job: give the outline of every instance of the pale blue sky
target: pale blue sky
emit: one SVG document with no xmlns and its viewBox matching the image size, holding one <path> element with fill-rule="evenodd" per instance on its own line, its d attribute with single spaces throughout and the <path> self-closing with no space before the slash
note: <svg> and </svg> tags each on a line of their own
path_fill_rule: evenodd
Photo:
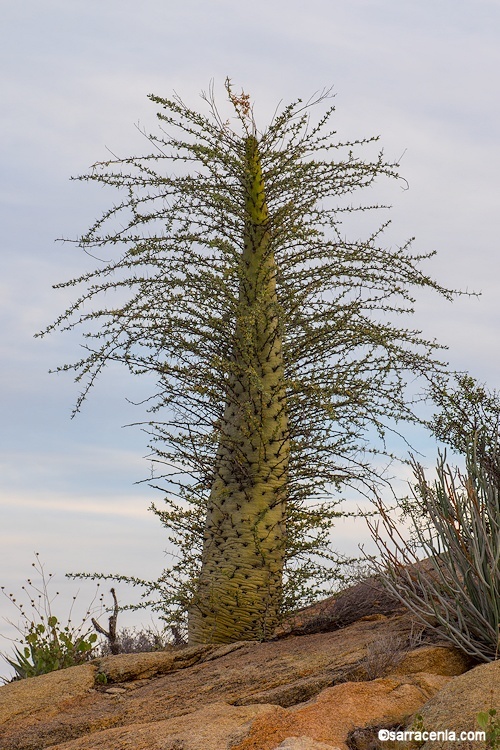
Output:
<svg viewBox="0 0 500 750">
<path fill-rule="evenodd" d="M 124 400 L 147 392 L 147 383 L 132 382 L 119 368 L 104 375 L 78 419 L 69 418 L 78 391 L 70 376 L 48 376 L 47 369 L 78 356 L 78 338 L 57 335 L 41 341 L 32 335 L 60 313 L 71 296 L 50 286 L 88 268 L 84 254 L 53 240 L 80 234 L 111 200 L 109 193 L 68 179 L 108 155 L 106 147 L 123 156 L 144 149 L 134 123 L 155 124 L 155 108 L 146 98 L 148 92 L 168 96 L 175 90 L 192 106 L 202 106 L 199 94 L 213 77 L 220 93 L 227 75 L 256 101 L 256 117 L 264 126 L 276 105 L 332 85 L 336 94 L 338 135 L 343 139 L 379 134 L 389 160 L 404 154 L 401 170 L 411 186 L 405 193 L 395 186 L 381 197 L 392 201 L 393 235 L 399 242 L 416 235 L 415 249 L 439 251 L 426 268 L 444 284 L 482 291 L 481 299 L 460 299 L 452 305 L 428 296 L 422 297 L 413 323 L 451 347 L 447 356 L 454 367 L 468 369 L 492 388 L 499 387 L 498 306 L 500 218 L 498 180 L 500 161 L 500 4 L 495 0 L 312 0 L 308 2 L 259 0 L 246 4 L 231 1 L 111 0 L 23 0 L 2 4 L 0 40 L 2 121 L 0 328 L 1 357 L 0 583 L 17 589 L 28 574 L 34 550 L 59 576 L 70 570 L 109 570 L 154 578 L 164 566 L 165 533 L 146 507 L 161 498 L 146 486 L 133 483 L 148 476 L 145 436 L 138 430 L 121 426 L 142 416 Z M 352 552 L 365 530 L 348 524 L 339 531 L 339 547 Z M 436 447 L 423 435 L 413 437 L 432 465 Z M 0 598 L 0 618 L 10 612 Z"/>
</svg>

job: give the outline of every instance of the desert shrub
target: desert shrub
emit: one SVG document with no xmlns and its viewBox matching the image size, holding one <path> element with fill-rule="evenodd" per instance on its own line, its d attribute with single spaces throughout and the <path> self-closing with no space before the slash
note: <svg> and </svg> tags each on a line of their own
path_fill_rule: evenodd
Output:
<svg viewBox="0 0 500 750">
<path fill-rule="evenodd" d="M 179 644 L 174 644 L 174 638 L 168 631 L 164 630 L 161 631 L 153 628 L 123 628 L 117 632 L 118 653 L 138 653 L 169 650 L 174 645 L 181 645 Z M 109 642 L 107 641 L 101 645 L 99 652 L 102 657 L 112 653 Z"/>
<path fill-rule="evenodd" d="M 408 635 L 397 635 L 393 633 L 388 633 L 373 641 L 367 645 L 366 654 L 362 662 L 361 666 L 368 680 L 373 680 L 385 676 L 400 664 L 408 653 L 423 644 L 423 628 L 413 627 Z"/>
<path fill-rule="evenodd" d="M 133 628 L 127 628 L 117 629 L 117 622 L 120 609 L 129 609 L 128 605 L 120 608 L 115 589 L 111 588 L 110 592 L 113 599 L 113 607 L 109 609 L 111 613 L 107 631 L 95 618 L 91 620 L 95 630 L 106 638 L 105 642 L 101 644 L 99 652 L 101 656 L 114 655 L 121 653 L 135 653 L 165 650 L 174 646 L 186 645 L 186 639 L 187 633 L 175 625 L 165 626 L 161 629 L 153 627 L 139 629 Z"/>
<path fill-rule="evenodd" d="M 14 640 L 13 654 L 9 655 L 1 654 L 15 673 L 14 679 L 21 679 L 35 676 L 82 663 L 92 657 L 97 644 L 97 635 L 93 632 L 89 620 L 93 611 L 100 608 L 100 604 L 96 604 L 97 598 L 96 594 L 81 621 L 78 625 L 74 625 L 71 619 L 73 607 L 77 597 L 73 596 L 73 601 L 65 626 L 53 612 L 53 603 L 59 593 L 51 594 L 49 588 L 53 577 L 51 573 L 47 575 L 37 553 L 32 566 L 41 579 L 40 585 L 30 579 L 21 587 L 24 598 L 28 600 L 29 605 L 25 604 L 2 586 L 1 591 L 11 602 L 17 611 L 20 618 L 18 624 L 12 623 L 19 633 L 19 638 Z"/>
<path fill-rule="evenodd" d="M 370 558 L 385 587 L 419 620 L 476 660 L 487 662 L 498 658 L 500 642 L 500 499 L 499 495 L 500 457 L 498 451 L 491 452 L 488 465 L 478 459 L 476 444 L 473 440 L 467 449 L 465 474 L 447 465 L 445 455 L 440 455 L 437 467 L 437 478 L 431 485 L 427 480 L 422 466 L 413 460 L 413 468 L 416 481 L 413 490 L 415 502 L 408 505 L 415 543 L 409 545 L 399 527 L 379 502 L 380 521 L 367 520 L 382 559 Z M 389 537 L 385 541 L 380 535 L 381 525 Z M 419 558 L 423 556 L 428 557 L 424 565 Z"/>
<path fill-rule="evenodd" d="M 356 583 L 337 592 L 333 595 L 297 612 L 292 616 L 285 620 L 280 630 L 284 634 L 306 635 L 323 632 L 330 632 L 347 626 L 366 616 L 377 614 L 390 615 L 401 609 L 400 601 L 389 593 L 374 576 L 369 576 L 364 567 L 360 566 L 351 567 L 350 580 Z"/>
<path fill-rule="evenodd" d="M 35 676 L 82 663 L 89 658 L 97 640 L 97 635 L 92 633 L 80 634 L 75 634 L 68 625 L 62 627 L 56 617 L 52 615 L 46 623 L 30 623 L 24 635 L 25 646 L 20 649 L 14 646 L 14 658 L 4 657 L 15 672 L 15 678 L 20 679 Z"/>
</svg>

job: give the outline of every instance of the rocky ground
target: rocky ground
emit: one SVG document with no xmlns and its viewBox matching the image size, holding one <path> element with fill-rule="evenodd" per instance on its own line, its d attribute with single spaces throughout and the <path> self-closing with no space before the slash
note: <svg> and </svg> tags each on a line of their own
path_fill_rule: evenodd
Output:
<svg viewBox="0 0 500 750">
<path fill-rule="evenodd" d="M 476 667 L 463 655 L 420 629 L 374 585 L 365 582 L 336 600 L 331 599 L 307 609 L 283 627 L 273 642 L 243 642 L 222 646 L 182 647 L 163 652 L 110 656 L 79 666 L 0 687 L 0 750 L 186 750 L 368 750 L 409 747 L 408 743 L 377 745 L 376 729 L 411 725 L 418 711 L 427 729 L 475 729 L 477 712 L 500 706 L 500 661 Z M 433 743 L 423 749 L 483 747 L 482 743 Z"/>
</svg>

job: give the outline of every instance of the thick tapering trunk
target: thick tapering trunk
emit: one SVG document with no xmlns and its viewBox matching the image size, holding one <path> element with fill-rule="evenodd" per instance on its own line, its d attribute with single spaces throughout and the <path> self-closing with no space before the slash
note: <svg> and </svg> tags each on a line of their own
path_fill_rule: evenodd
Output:
<svg viewBox="0 0 500 750">
<path fill-rule="evenodd" d="M 234 337 L 232 370 L 228 379 L 227 397 L 216 464 L 216 476 L 210 495 L 205 531 L 201 573 L 196 594 L 189 611 L 189 638 L 192 643 L 222 643 L 245 639 L 264 639 L 272 633 L 278 621 L 281 604 L 289 446 L 279 306 L 276 295 L 276 266 L 269 240 L 268 214 L 257 139 L 250 135 L 246 142 L 245 228 L 244 249 L 241 260 L 239 304 Z"/>
</svg>

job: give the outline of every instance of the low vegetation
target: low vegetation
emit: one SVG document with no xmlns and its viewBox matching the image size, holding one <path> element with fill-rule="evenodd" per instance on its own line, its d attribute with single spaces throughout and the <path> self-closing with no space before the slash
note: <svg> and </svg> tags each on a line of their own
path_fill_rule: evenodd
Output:
<svg viewBox="0 0 500 750">
<path fill-rule="evenodd" d="M 160 651 L 185 644 L 181 634 L 174 626 L 168 630 L 149 627 L 116 629 L 119 609 L 115 591 L 111 589 L 113 603 L 107 631 L 93 615 L 99 616 L 105 612 L 104 597 L 98 590 L 78 625 L 72 623 L 72 606 L 64 625 L 54 613 L 54 601 L 59 597 L 59 592 L 52 593 L 53 574 L 47 574 L 37 552 L 32 567 L 37 575 L 37 581 L 29 578 L 21 588 L 22 594 L 18 597 L 1 587 L 2 593 L 7 597 L 18 613 L 18 623 L 11 622 L 20 635 L 14 642 L 11 652 L 1 654 L 14 673 L 12 677 L 0 678 L 5 682 L 37 676 L 68 667 L 79 665 L 94 658 L 112 654 Z M 77 597 L 73 596 L 73 606 Z"/>
<path fill-rule="evenodd" d="M 407 506 L 415 542 L 409 544 L 401 528 L 382 505 L 378 504 L 381 521 L 368 521 L 375 542 L 380 552 L 380 560 L 371 560 L 383 584 L 420 622 L 437 631 L 452 644 L 477 660 L 487 662 L 498 658 L 500 650 L 500 499 L 499 495 L 500 457 L 499 452 L 489 451 L 487 463 L 483 458 L 485 450 L 477 451 L 477 437 L 467 446 L 465 474 L 447 465 L 445 455 L 440 456 L 436 471 L 437 477 L 433 483 L 429 482 L 421 465 L 414 461 L 413 468 L 415 477 L 414 502 Z"/>
<path fill-rule="evenodd" d="M 14 671 L 14 679 L 21 679 L 35 676 L 82 663 L 91 658 L 95 653 L 98 638 L 89 621 L 91 614 L 102 607 L 102 598 L 98 598 L 98 590 L 80 623 L 76 625 L 72 622 L 72 610 L 77 597 L 73 596 L 73 602 L 65 624 L 53 613 L 53 604 L 59 593 L 52 594 L 50 590 L 53 574 L 47 574 L 37 552 L 32 567 L 40 580 L 38 584 L 29 578 L 21 588 L 22 592 L 21 600 L 1 587 L 2 593 L 8 598 L 18 613 L 18 623 L 12 623 L 20 635 L 11 655 L 3 655 L 6 661 Z"/>
</svg>

